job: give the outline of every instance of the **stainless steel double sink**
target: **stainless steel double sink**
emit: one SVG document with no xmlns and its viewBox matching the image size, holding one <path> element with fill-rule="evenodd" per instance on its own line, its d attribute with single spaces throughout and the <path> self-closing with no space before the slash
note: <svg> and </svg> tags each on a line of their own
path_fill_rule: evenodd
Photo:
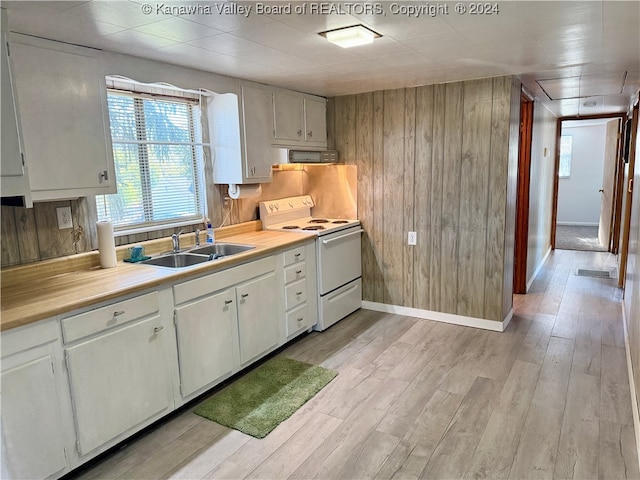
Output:
<svg viewBox="0 0 640 480">
<path fill-rule="evenodd" d="M 173 268 L 181 268 L 190 266 L 241 253 L 255 248 L 255 246 L 250 245 L 226 243 L 216 243 L 202 246 L 196 246 L 184 251 L 167 253 L 141 262 L 141 264 Z"/>
</svg>

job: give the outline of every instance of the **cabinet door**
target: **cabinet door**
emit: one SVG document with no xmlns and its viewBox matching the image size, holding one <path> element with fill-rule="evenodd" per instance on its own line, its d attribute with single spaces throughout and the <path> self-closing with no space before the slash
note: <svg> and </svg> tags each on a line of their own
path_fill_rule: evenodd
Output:
<svg viewBox="0 0 640 480">
<path fill-rule="evenodd" d="M 75 417 L 79 454 L 84 455 L 148 420 L 172 409 L 172 394 L 171 379 L 166 364 L 168 357 L 164 334 L 159 316 L 154 316 L 138 323 L 120 329 L 66 349 L 65 351 Z"/>
<path fill-rule="evenodd" d="M 1 113 L 2 136 L 1 149 L 1 172 L 2 176 L 22 176 L 24 172 L 22 160 L 22 155 L 17 126 L 17 120 L 15 110 L 15 106 L 10 74 L 6 39 L 4 33 L 2 33 L 2 43 L 1 47 L 2 53 L 1 83 L 0 85 L 2 94 Z"/>
<path fill-rule="evenodd" d="M 25 200 L 25 206 L 32 206 L 27 173 L 24 167 L 20 131 L 10 67 L 5 9 L 0 9 L 2 27 L 1 32 L 0 72 L 1 78 L 0 82 L 1 98 L 0 103 L 1 115 L 0 168 L 0 173 L 2 180 L 0 191 L 3 196 L 22 196 Z"/>
<path fill-rule="evenodd" d="M 277 345 L 279 340 L 279 326 L 276 275 L 272 272 L 240 285 L 235 289 L 238 303 L 238 319 L 241 363 L 244 364 L 266 352 Z"/>
<path fill-rule="evenodd" d="M 276 91 L 274 94 L 274 135 L 275 143 L 285 143 L 289 141 L 299 142 L 304 141 L 304 116 L 303 97 L 299 94 Z"/>
<path fill-rule="evenodd" d="M 242 90 L 244 137 L 244 149 L 245 175 L 248 179 L 265 182 L 270 182 L 272 178 L 270 147 L 270 141 L 272 120 L 271 97 L 270 91 L 262 87 L 243 85 Z"/>
<path fill-rule="evenodd" d="M 310 143 L 318 144 L 322 146 L 326 147 L 327 138 L 326 121 L 326 101 L 323 99 L 319 100 L 308 98 L 304 98 L 305 122 L 305 140 Z"/>
<path fill-rule="evenodd" d="M 178 353 L 182 396 L 186 397 L 221 378 L 230 374 L 235 369 L 233 349 L 234 341 L 237 337 L 234 325 L 236 318 L 235 295 L 232 288 L 221 293 L 207 297 L 175 309 L 176 319 L 175 318 L 178 347 Z"/>
<path fill-rule="evenodd" d="M 49 346 L 30 352 L 29 359 L 2 372 L 1 394 L 2 404 L 2 478 L 24 479 L 29 478 L 45 478 L 63 470 L 66 466 L 66 460 L 63 441 L 64 428 L 58 405 L 52 355 L 48 352 Z M 12 361 L 3 358 L 4 366 Z"/>
<path fill-rule="evenodd" d="M 92 194 L 115 193 L 115 183 L 110 136 L 106 104 L 106 86 L 98 51 L 17 35 L 10 47 L 22 127 L 23 139 L 33 200 L 47 200 Z"/>
</svg>

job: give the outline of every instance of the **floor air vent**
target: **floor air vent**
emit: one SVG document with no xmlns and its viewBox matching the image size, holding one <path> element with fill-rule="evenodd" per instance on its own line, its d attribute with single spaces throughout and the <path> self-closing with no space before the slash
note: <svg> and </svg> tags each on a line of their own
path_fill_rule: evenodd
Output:
<svg viewBox="0 0 640 480">
<path fill-rule="evenodd" d="M 599 278 L 603 278 L 607 279 L 611 278 L 611 272 L 606 270 L 600 270 L 582 269 L 578 269 L 575 275 L 581 276 L 594 277 Z"/>
</svg>

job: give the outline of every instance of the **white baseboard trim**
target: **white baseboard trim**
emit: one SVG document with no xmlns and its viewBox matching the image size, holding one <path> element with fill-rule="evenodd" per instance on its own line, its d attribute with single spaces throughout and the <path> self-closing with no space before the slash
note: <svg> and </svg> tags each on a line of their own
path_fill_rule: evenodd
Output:
<svg viewBox="0 0 640 480">
<path fill-rule="evenodd" d="M 624 336 L 625 340 L 625 348 L 628 372 L 632 406 L 632 410 L 634 425 L 634 429 L 636 441 L 638 463 L 640 469 L 640 417 L 638 407 L 632 361 L 630 352 L 629 339 L 627 324 L 626 311 L 623 303 L 622 307 Z"/>
<path fill-rule="evenodd" d="M 551 247 L 550 245 L 545 255 L 542 260 L 537 267 L 535 271 L 527 283 L 526 290 L 528 292 L 536 277 L 544 266 L 545 263 L 552 251 Z"/>
<path fill-rule="evenodd" d="M 513 308 L 502 322 L 459 315 L 414 308 L 367 301 L 362 301 L 362 307 L 363 309 L 414 317 L 446 323 L 477 328 L 494 331 L 503 332 L 513 317 Z"/>
<path fill-rule="evenodd" d="M 584 222 L 564 222 L 558 221 L 557 223 L 556 221 L 556 225 L 567 226 L 585 226 L 598 227 L 600 223 Z"/>
</svg>

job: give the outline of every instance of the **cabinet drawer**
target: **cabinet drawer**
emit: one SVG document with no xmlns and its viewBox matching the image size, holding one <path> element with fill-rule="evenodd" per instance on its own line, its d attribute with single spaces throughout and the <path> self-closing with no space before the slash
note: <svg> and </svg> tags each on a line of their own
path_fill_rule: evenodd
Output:
<svg viewBox="0 0 640 480">
<path fill-rule="evenodd" d="M 275 269 L 275 256 L 271 256 L 263 259 L 253 261 L 249 263 L 234 267 L 199 278 L 181 283 L 173 287 L 175 304 L 178 305 L 186 302 L 227 288 L 232 285 L 263 275 Z"/>
<path fill-rule="evenodd" d="M 301 305 L 297 307 L 286 315 L 287 325 L 287 337 L 304 329 L 308 328 L 309 324 L 308 305 L 306 302 Z"/>
<path fill-rule="evenodd" d="M 297 247 L 299 248 L 292 249 L 284 252 L 284 264 L 285 266 L 293 264 L 298 263 L 305 260 L 305 247 Z"/>
<path fill-rule="evenodd" d="M 306 301 L 307 297 L 307 289 L 306 280 L 304 279 L 287 286 L 285 289 L 286 309 L 288 310 Z"/>
<path fill-rule="evenodd" d="M 298 264 L 295 264 L 285 268 L 284 272 L 285 284 L 288 284 L 295 281 L 302 279 L 306 277 L 306 262 L 302 262 Z"/>
<path fill-rule="evenodd" d="M 66 318 L 61 321 L 64 342 L 68 343 L 79 339 L 132 321 L 152 314 L 159 311 L 158 292 L 151 293 L 113 304 L 71 317 Z"/>
</svg>

